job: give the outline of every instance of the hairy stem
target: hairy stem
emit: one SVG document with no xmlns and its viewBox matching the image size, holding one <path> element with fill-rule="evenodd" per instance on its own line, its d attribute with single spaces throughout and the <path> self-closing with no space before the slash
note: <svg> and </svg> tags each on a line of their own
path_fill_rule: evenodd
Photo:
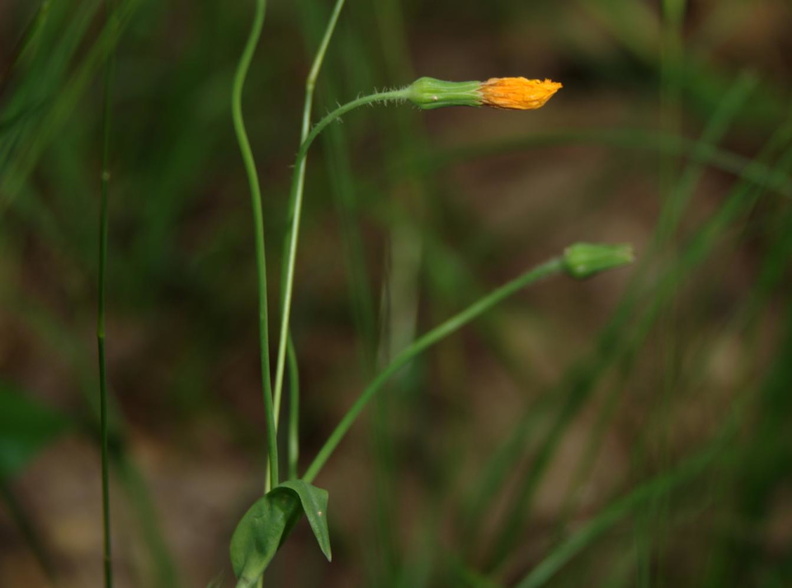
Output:
<svg viewBox="0 0 792 588">
<path fill-rule="evenodd" d="M 289 231 L 282 300 L 283 305 L 277 362 L 274 395 L 275 401 L 276 419 L 281 400 L 285 364 L 294 276 L 304 187 L 304 165 L 309 147 L 324 128 L 348 112 L 361 106 L 382 102 L 404 100 L 407 93 L 406 89 L 399 89 L 364 96 L 341 106 L 326 116 L 310 131 L 300 147 L 296 159 L 291 190 L 291 219 Z"/>
</svg>

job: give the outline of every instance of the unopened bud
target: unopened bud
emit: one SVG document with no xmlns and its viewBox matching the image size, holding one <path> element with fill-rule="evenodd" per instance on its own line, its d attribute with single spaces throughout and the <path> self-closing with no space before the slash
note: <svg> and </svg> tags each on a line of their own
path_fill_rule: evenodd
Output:
<svg viewBox="0 0 792 588">
<path fill-rule="evenodd" d="M 578 243 L 569 247 L 565 250 L 563 258 L 566 271 L 570 276 L 580 279 L 586 278 L 603 271 L 632 263 L 634 259 L 632 246 L 628 244 L 600 244 Z"/>
<path fill-rule="evenodd" d="M 522 77 L 504 78 L 492 78 L 486 81 L 450 82 L 422 76 L 406 89 L 406 98 L 423 109 L 431 109 L 449 106 L 487 106 L 504 109 L 526 110 L 541 108 L 563 85 L 549 80 L 530 80 Z"/>
</svg>

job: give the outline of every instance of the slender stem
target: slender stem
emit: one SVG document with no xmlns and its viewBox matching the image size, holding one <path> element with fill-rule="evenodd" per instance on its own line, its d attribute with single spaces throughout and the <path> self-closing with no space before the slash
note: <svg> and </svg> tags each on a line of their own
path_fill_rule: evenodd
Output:
<svg viewBox="0 0 792 588">
<path fill-rule="evenodd" d="M 103 134 L 102 143 L 102 158 L 100 178 L 100 197 L 98 281 L 97 322 L 97 339 L 99 382 L 101 469 L 103 534 L 103 568 L 105 588 L 113 588 L 111 524 L 109 478 L 108 434 L 108 421 L 107 400 L 108 394 L 105 346 L 106 334 L 106 276 L 109 214 L 108 210 L 110 174 L 110 152 L 111 92 L 114 64 L 114 52 L 110 51 L 105 64 L 102 127 Z M 112 1 L 108 0 L 105 4 L 107 26 L 114 26 L 114 18 L 112 14 Z"/>
<path fill-rule="evenodd" d="M 296 355 L 291 337 L 286 329 L 290 372 L 291 395 L 288 438 L 287 472 L 289 479 L 296 479 L 297 462 L 299 454 L 299 402 L 298 377 Z M 337 0 L 324 34 L 323 38 L 316 53 L 312 66 L 306 79 L 305 98 L 300 139 L 301 143 L 307 138 L 310 131 L 311 114 L 316 81 L 345 0 Z M 274 418 L 276 430 L 279 422 L 282 380 L 280 385 L 276 385 L 276 391 L 274 397 Z M 296 172 L 300 177 L 303 184 L 307 160 L 305 156 L 298 166 Z M 283 350 L 282 344 L 279 348 L 279 355 Z M 281 360 L 280 354 L 277 365 L 281 365 Z M 283 301 L 286 299 L 284 287 Z M 282 329 L 281 336 L 284 337 Z"/>
<path fill-rule="evenodd" d="M 289 480 L 293 480 L 297 479 L 297 469 L 299 457 L 299 400 L 300 396 L 299 383 L 299 372 L 296 352 L 291 337 L 289 337 L 287 352 L 288 353 L 289 373 L 289 387 L 290 395 L 289 410 L 287 476 Z"/>
<path fill-rule="evenodd" d="M 433 329 L 418 339 L 410 346 L 399 353 L 383 371 L 379 373 L 358 398 L 336 427 L 320 450 L 303 477 L 306 482 L 311 483 L 364 408 L 383 387 L 387 380 L 419 354 L 490 309 L 506 298 L 527 286 L 564 270 L 564 261 L 560 258 L 554 258 L 525 273 L 483 297 L 464 310 Z"/>
<path fill-rule="evenodd" d="M 407 89 L 398 89 L 373 94 L 359 98 L 341 106 L 323 118 L 310 132 L 300 147 L 297 155 L 291 190 L 291 204 L 292 216 L 290 224 L 285 273 L 282 300 L 283 308 L 277 362 L 274 394 L 275 422 L 277 426 L 281 400 L 288 334 L 293 283 L 304 185 L 304 163 L 309 147 L 325 127 L 348 112 L 361 106 L 382 102 L 404 100 L 407 94 Z"/>
<path fill-rule="evenodd" d="M 244 123 L 241 100 L 245 81 L 263 26 L 266 9 L 266 0 L 256 0 L 256 8 L 251 30 L 235 74 L 232 92 L 232 114 L 234 127 L 249 183 L 254 224 L 258 287 L 260 351 L 260 359 L 262 378 L 262 390 L 267 423 L 268 467 L 269 474 L 265 483 L 265 492 L 279 483 L 276 417 L 273 407 L 269 354 L 266 261 L 262 202 L 257 170 Z"/>
<path fill-rule="evenodd" d="M 21 33 L 15 47 L 9 52 L 10 59 L 6 60 L 7 66 L 0 73 L 0 96 L 4 95 L 8 87 L 14 70 L 24 63 L 29 62 L 34 56 L 41 44 L 41 34 L 48 19 L 50 8 L 51 0 L 42 0 L 35 14 L 30 22 Z"/>
<path fill-rule="evenodd" d="M 301 131 L 301 142 L 305 140 L 309 133 L 314 91 L 317 78 L 323 62 L 328 47 L 336 26 L 341 11 L 345 3 L 345 0 L 337 0 L 332 14 L 328 23 L 322 40 L 316 54 L 310 71 L 306 81 L 306 90 Z"/>
<path fill-rule="evenodd" d="M 6 511 L 11 518 L 16 528 L 24 539 L 45 575 L 50 585 L 55 586 L 59 584 L 52 558 L 38 529 L 24 507 L 17 498 L 10 485 L 10 481 L 0 477 L 0 498 L 6 507 Z"/>
<path fill-rule="evenodd" d="M 130 505 L 130 516 L 133 516 L 140 529 L 140 539 L 148 549 L 153 573 L 151 581 L 145 585 L 157 588 L 179 588 L 183 585 L 180 580 L 176 567 L 169 553 L 168 546 L 161 527 L 161 517 L 155 505 L 155 501 L 142 472 L 136 465 L 130 455 L 119 446 L 121 450 L 112 452 L 113 463 L 118 481 L 125 493 L 126 503 Z"/>
<path fill-rule="evenodd" d="M 411 91 L 409 85 L 408 87 L 380 92 L 361 97 L 340 106 L 320 120 L 311 130 L 308 136 L 301 145 L 297 155 L 297 161 L 304 157 L 313 142 L 326 126 L 335 121 L 350 111 L 364 105 L 387 102 L 402 102 L 408 99 Z"/>
</svg>

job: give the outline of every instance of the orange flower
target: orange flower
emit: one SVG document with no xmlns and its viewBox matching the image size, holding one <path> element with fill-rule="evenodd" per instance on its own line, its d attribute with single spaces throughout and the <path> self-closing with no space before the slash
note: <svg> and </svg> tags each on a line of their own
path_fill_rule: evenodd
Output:
<svg viewBox="0 0 792 588">
<path fill-rule="evenodd" d="M 521 77 L 513 77 L 509 78 L 492 78 L 483 83 L 480 88 L 483 105 L 505 109 L 527 110 L 540 108 L 562 87 L 561 83 L 554 82 L 548 79 L 542 80 L 535 79 L 531 80 Z"/>
</svg>

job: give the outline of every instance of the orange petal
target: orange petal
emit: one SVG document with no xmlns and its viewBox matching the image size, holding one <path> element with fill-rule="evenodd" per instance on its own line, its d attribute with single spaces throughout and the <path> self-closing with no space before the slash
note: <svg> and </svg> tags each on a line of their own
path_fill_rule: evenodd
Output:
<svg viewBox="0 0 792 588">
<path fill-rule="evenodd" d="M 554 82 L 548 79 L 542 80 L 531 80 L 521 77 L 514 77 L 510 78 L 492 78 L 483 83 L 480 89 L 483 104 L 489 106 L 498 108 L 524 110 L 540 108 L 562 87 L 561 83 Z"/>
</svg>

